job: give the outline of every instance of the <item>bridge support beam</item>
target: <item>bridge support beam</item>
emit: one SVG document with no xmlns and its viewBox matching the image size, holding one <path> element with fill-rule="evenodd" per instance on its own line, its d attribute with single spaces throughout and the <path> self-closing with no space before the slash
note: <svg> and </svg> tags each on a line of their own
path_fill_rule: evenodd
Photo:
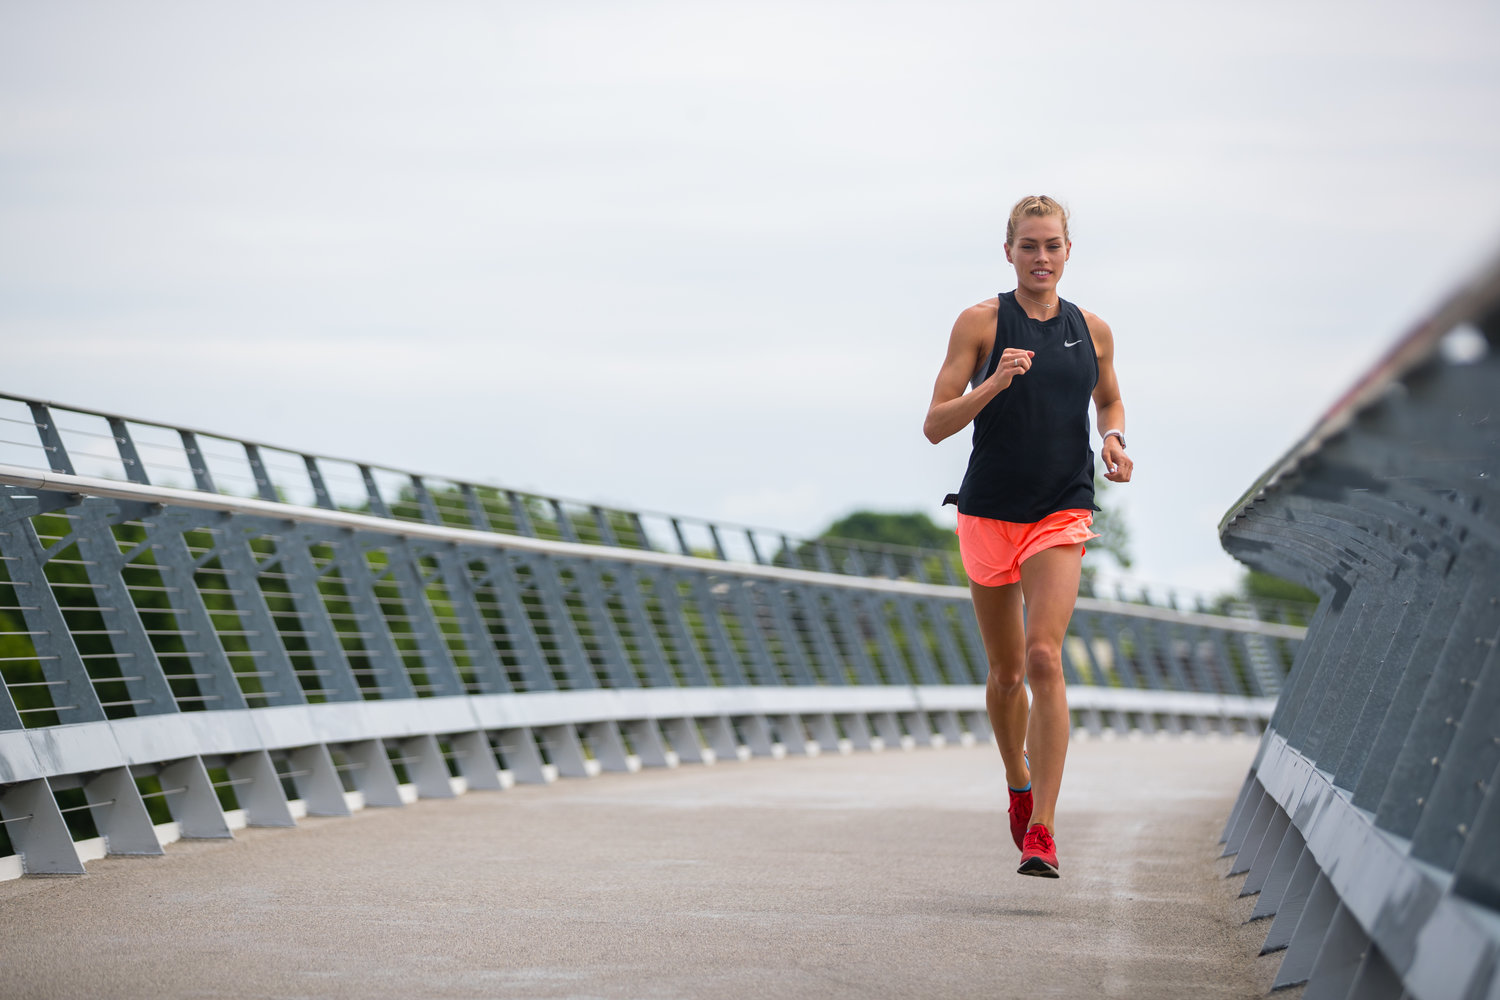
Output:
<svg viewBox="0 0 1500 1000">
<path fill-rule="evenodd" d="M 874 748 L 872 731 L 869 720 L 864 713 L 842 713 L 837 715 L 838 724 L 846 735 L 852 749 L 858 751 L 868 751 Z"/>
<path fill-rule="evenodd" d="M 486 736 L 481 730 L 451 734 L 449 739 L 458 767 L 468 789 L 473 790 L 499 790 L 503 788 L 498 767 Z"/>
<path fill-rule="evenodd" d="M 323 743 L 292 749 L 287 756 L 292 779 L 309 816 L 349 816 L 350 811 L 341 782 L 327 747 Z"/>
<path fill-rule="evenodd" d="M 431 733 L 395 741 L 419 798 L 451 798 L 455 795 L 450 779 L 451 775 L 437 737 Z"/>
<path fill-rule="evenodd" d="M 624 736 L 628 739 L 636 757 L 642 767 L 666 767 L 673 763 L 669 758 L 667 747 L 662 737 L 658 722 L 652 719 L 622 720 L 620 727 Z"/>
<path fill-rule="evenodd" d="M 727 716 L 715 716 L 699 720 L 700 727 L 708 741 L 708 747 L 713 753 L 716 761 L 740 761 L 740 744 L 731 721 Z"/>
<path fill-rule="evenodd" d="M 83 788 L 96 829 L 104 840 L 107 854 L 123 856 L 158 856 L 164 853 L 135 780 L 127 767 L 112 767 L 95 774 L 83 781 Z"/>
<path fill-rule="evenodd" d="M 0 788 L 0 818 L 21 862 L 23 871 L 29 875 L 54 874 L 84 874 L 84 869 L 65 821 L 46 779 L 38 779 Z"/>
<path fill-rule="evenodd" d="M 396 776 L 383 739 L 358 740 L 344 745 L 342 749 L 349 760 L 354 782 L 361 795 L 365 807 L 397 807 L 405 804 L 401 796 Z"/>
<path fill-rule="evenodd" d="M 491 737 L 491 745 L 496 747 L 512 779 L 517 783 L 530 784 L 546 784 L 549 779 L 532 730 L 527 726 L 496 731 Z"/>
<path fill-rule="evenodd" d="M 216 792 L 201 758 L 194 756 L 173 761 L 160 767 L 157 776 L 162 786 L 162 793 L 181 837 L 188 839 L 228 839 L 233 837 Z"/>
<path fill-rule="evenodd" d="M 559 777 L 590 777 L 592 773 L 588 766 L 585 753 L 573 724 L 543 726 L 537 729 L 540 742 Z"/>
<path fill-rule="evenodd" d="M 235 782 L 235 794 L 250 826 L 290 827 L 295 825 L 281 781 L 267 752 L 260 750 L 238 755 L 229 761 L 226 769 Z"/>
<path fill-rule="evenodd" d="M 699 736 L 697 723 L 692 717 L 685 718 L 669 718 L 660 720 L 660 729 L 679 763 L 704 763 L 706 759 L 703 746 Z"/>
</svg>

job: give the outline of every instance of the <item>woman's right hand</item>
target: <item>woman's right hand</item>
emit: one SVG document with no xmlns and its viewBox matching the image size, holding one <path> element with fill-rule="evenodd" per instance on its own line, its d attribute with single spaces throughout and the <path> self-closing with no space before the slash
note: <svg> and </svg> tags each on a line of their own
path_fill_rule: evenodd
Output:
<svg viewBox="0 0 1500 1000">
<path fill-rule="evenodd" d="M 1007 348 L 1003 350 L 1001 359 L 991 379 L 995 384 L 998 391 L 1008 388 L 1015 376 L 1025 373 L 1031 366 L 1034 352 L 1015 348 Z"/>
<path fill-rule="evenodd" d="M 964 311 L 955 323 L 949 341 L 947 354 L 934 385 L 933 394 L 923 426 L 924 436 L 933 444 L 939 443 L 970 424 L 981 410 L 1000 392 L 1009 386 L 1016 375 L 1030 369 L 1033 353 L 1018 349 L 1005 349 L 994 373 L 970 390 L 971 381 L 980 365 L 988 362 L 997 325 L 998 299 L 992 298 Z"/>
</svg>

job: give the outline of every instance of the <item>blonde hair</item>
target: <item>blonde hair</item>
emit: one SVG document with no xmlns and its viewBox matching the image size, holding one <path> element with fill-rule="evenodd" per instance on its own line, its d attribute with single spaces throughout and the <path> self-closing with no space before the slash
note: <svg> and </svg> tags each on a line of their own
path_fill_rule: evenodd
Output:
<svg viewBox="0 0 1500 1000">
<path fill-rule="evenodd" d="M 1038 217 L 1057 216 L 1061 218 L 1065 242 L 1069 240 L 1068 229 L 1068 212 L 1064 206 L 1054 199 L 1045 195 L 1029 195 L 1018 201 L 1011 210 L 1006 229 L 1006 245 L 1013 243 L 1017 226 L 1025 217 Z"/>
</svg>

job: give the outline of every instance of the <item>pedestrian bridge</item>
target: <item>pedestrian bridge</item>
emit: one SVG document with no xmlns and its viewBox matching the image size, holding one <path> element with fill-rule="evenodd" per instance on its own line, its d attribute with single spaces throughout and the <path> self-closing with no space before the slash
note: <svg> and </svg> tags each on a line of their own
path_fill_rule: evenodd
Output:
<svg viewBox="0 0 1500 1000">
<path fill-rule="evenodd" d="M 51 466 L 0 466 L 0 591 L 7 700 L 0 702 L 0 776 L 10 874 L 70 874 L 102 854 L 156 854 L 174 838 L 229 837 L 233 827 L 291 825 L 298 819 L 565 777 L 756 756 L 986 741 L 983 650 L 953 555 L 789 539 L 745 529 L 591 507 L 302 454 L 286 456 L 263 445 L 12 397 L 13 422 L 36 432 L 35 456 Z M 1083 596 L 1064 653 L 1076 723 L 1091 732 L 1262 731 L 1304 631 L 1300 624 L 1137 603 Z M 238 470 L 257 496 L 230 493 Z M 194 488 L 161 484 L 188 473 Z"/>
<path fill-rule="evenodd" d="M 1065 879 L 1048 890 L 1014 877 L 983 705 L 983 656 L 958 567 L 941 553 L 803 540 L 749 528 L 588 505 L 337 459 L 25 397 L 0 395 L 6 462 L 0 464 L 0 863 L 8 929 L 0 948 L 0 993 L 45 996 L 107 982 L 236 995 L 830 995 L 927 993 L 1245 995 L 1306 983 L 1309 996 L 1500 997 L 1500 800 L 1493 794 L 1500 754 L 1495 480 L 1500 268 L 1491 268 L 1445 303 L 1252 488 L 1224 520 L 1223 544 L 1248 564 L 1306 583 L 1322 597 L 1311 622 L 1247 607 L 1166 608 L 1119 594 L 1081 596 L 1063 655 L 1078 740 L 1059 828 Z M 1016 985 L 1007 956 L 1045 926 L 1047 961 Z M 1193 984 L 1139 957 L 1142 948 L 1196 972 Z M 1232 778 L 1195 792 L 1210 774 L 1250 767 L 1236 799 Z M 1244 876 L 1245 901 L 1224 896 L 1227 872 Z M 1246 952 L 1245 934 L 1264 940 L 1267 963 Z M 1179 913 L 1217 912 L 1188 928 Z M 1217 825 L 1227 861 L 1208 849 Z M 1214 938 L 1229 965 L 1206 961 Z"/>
<path fill-rule="evenodd" d="M 298 830 L 246 828 L 232 840 L 182 840 L 161 859 L 111 858 L 90 862 L 86 879 L 20 879 L 1 884 L 0 994 L 10 997 L 610 997 L 945 998 L 1048 996 L 1254 997 L 1270 988 L 1279 956 L 1257 956 L 1263 932 L 1243 923 L 1250 910 L 1213 847 L 1256 744 L 1248 736 L 1191 736 L 1076 740 L 1070 756 L 1058 881 L 1020 877 L 1002 812 L 1003 781 L 988 745 L 770 758 L 535 785 L 300 822 Z"/>
</svg>

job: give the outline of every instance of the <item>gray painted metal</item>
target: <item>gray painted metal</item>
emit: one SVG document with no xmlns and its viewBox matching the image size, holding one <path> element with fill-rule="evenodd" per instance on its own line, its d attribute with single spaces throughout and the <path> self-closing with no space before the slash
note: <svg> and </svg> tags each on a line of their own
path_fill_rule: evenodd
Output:
<svg viewBox="0 0 1500 1000">
<path fill-rule="evenodd" d="M 4 824 L 15 851 L 28 873 L 43 874 L 84 874 L 84 868 L 48 782 L 40 779 L 0 786 L 0 823 Z"/>
<path fill-rule="evenodd" d="M 127 767 L 122 766 L 105 769 L 84 780 L 83 785 L 95 826 L 103 838 L 107 852 L 112 855 L 161 855 L 163 851 L 151 825 L 150 818 Z"/>
<path fill-rule="evenodd" d="M 1251 920 L 1272 917 L 1264 951 L 1285 950 L 1276 986 L 1307 983 L 1306 997 L 1500 997 L 1500 634 L 1500 264 L 1498 260 L 1404 340 L 1240 500 L 1220 525 L 1224 548 L 1251 567 L 1300 582 L 1320 593 L 1319 605 L 1223 837 L 1233 874 L 1245 873 L 1244 894 L 1260 893 Z"/>
<path fill-rule="evenodd" d="M 237 824 L 289 826 L 301 815 L 347 815 L 352 809 L 616 770 L 718 760 L 989 740 L 984 704 L 985 663 L 966 588 L 922 581 L 955 576 L 938 554 L 804 543 L 678 518 L 654 536 L 646 516 L 438 480 L 23 399 L 46 468 L 0 466 L 0 804 L 0 873 L 80 872 L 86 858 L 108 853 L 158 853 L 172 837 L 229 837 Z M 1295 645 L 1303 631 L 1297 626 L 1082 596 L 1067 656 L 1075 721 L 1096 729 L 1262 728 L 1283 666 L 1261 680 L 1233 650 L 1243 638 Z M 120 457 L 114 478 L 76 474 L 77 455 L 98 456 L 97 445 L 72 446 L 92 419 Z M 83 802 L 65 818 L 56 796 L 77 796 Z"/>
</svg>

